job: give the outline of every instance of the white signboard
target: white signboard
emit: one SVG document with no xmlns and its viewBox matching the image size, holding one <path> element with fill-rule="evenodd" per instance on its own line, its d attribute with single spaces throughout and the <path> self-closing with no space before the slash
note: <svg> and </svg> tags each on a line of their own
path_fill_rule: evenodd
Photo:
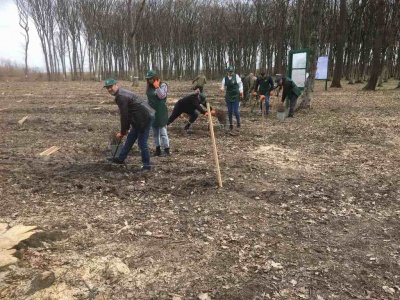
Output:
<svg viewBox="0 0 400 300">
<path fill-rule="evenodd" d="M 292 69 L 302 68 L 304 69 L 306 68 L 307 60 L 307 53 L 305 52 L 301 52 L 303 53 L 297 53 L 293 54 L 292 59 Z"/>
<path fill-rule="evenodd" d="M 315 79 L 327 80 L 328 78 L 328 56 L 320 56 L 322 57 L 318 57 L 317 68 L 316 72 Z"/>
<path fill-rule="evenodd" d="M 291 78 L 295 83 L 298 87 L 303 87 L 305 86 L 306 76 L 306 69 L 293 69 L 292 72 L 292 78 Z"/>
</svg>

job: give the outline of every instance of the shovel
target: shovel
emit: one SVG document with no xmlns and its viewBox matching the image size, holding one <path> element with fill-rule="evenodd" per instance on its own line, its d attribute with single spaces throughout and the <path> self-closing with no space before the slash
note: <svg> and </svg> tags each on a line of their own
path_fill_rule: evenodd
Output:
<svg viewBox="0 0 400 300">
<path fill-rule="evenodd" d="M 117 146 L 112 157 L 112 159 L 114 159 L 117 152 L 121 143 L 122 139 L 122 137 L 121 137 L 118 142 Z"/>
</svg>

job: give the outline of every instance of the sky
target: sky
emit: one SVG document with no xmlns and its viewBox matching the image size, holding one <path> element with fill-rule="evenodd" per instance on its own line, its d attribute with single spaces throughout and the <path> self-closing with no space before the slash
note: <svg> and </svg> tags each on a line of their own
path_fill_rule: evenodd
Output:
<svg viewBox="0 0 400 300">
<path fill-rule="evenodd" d="M 0 59 L 7 59 L 13 62 L 15 62 L 24 66 L 24 52 L 25 40 L 22 34 L 23 30 L 19 25 L 19 19 L 17 7 L 13 0 L 0 0 L 0 34 L 2 41 L 0 44 Z M 30 39 L 28 51 L 28 66 L 31 68 L 38 68 L 43 71 L 45 70 L 45 63 L 40 41 L 34 24 L 32 20 L 29 20 L 29 37 Z"/>
</svg>

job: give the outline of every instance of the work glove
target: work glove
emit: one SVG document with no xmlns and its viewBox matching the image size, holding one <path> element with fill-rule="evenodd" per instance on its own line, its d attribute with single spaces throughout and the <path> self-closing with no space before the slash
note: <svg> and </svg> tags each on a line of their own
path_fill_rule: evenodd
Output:
<svg viewBox="0 0 400 300">
<path fill-rule="evenodd" d="M 211 115 L 214 116 L 216 115 L 216 110 L 211 110 Z"/>
<path fill-rule="evenodd" d="M 153 84 L 153 85 L 155 89 L 159 88 L 160 84 L 160 80 L 158 79 L 154 81 Z"/>
<path fill-rule="evenodd" d="M 265 98 L 265 95 L 261 95 L 260 98 L 260 100 L 265 100 L 266 96 Z"/>
<path fill-rule="evenodd" d="M 220 88 L 220 92 L 224 93 L 223 92 L 226 90 L 224 88 Z"/>
<path fill-rule="evenodd" d="M 257 96 L 257 92 L 253 92 L 252 94 L 253 96 Z"/>
<path fill-rule="evenodd" d="M 243 92 L 240 92 L 240 98 L 243 98 L 244 95 Z"/>
<path fill-rule="evenodd" d="M 274 95 L 274 91 L 270 91 L 270 96 L 273 96 Z"/>
<path fill-rule="evenodd" d="M 122 133 L 118 132 L 116 135 L 116 138 L 121 139 L 124 135 Z"/>
</svg>

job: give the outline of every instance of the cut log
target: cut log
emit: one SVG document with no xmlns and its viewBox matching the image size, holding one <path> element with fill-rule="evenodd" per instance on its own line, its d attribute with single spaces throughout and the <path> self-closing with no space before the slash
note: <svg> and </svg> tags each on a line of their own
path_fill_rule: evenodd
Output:
<svg viewBox="0 0 400 300">
<path fill-rule="evenodd" d="M 33 231 L 37 226 L 31 226 L 17 225 L 7 230 L 8 225 L 4 223 L 0 223 L 0 269 L 11 264 L 15 263 L 18 259 L 13 256 L 15 250 L 10 248 L 15 246 L 20 242 L 28 238 L 37 231 Z"/>
<path fill-rule="evenodd" d="M 17 262 L 18 260 L 17 258 L 12 255 L 16 252 L 12 249 L 8 250 L 0 249 L 0 269 L 4 267 L 6 267 Z"/>
</svg>

